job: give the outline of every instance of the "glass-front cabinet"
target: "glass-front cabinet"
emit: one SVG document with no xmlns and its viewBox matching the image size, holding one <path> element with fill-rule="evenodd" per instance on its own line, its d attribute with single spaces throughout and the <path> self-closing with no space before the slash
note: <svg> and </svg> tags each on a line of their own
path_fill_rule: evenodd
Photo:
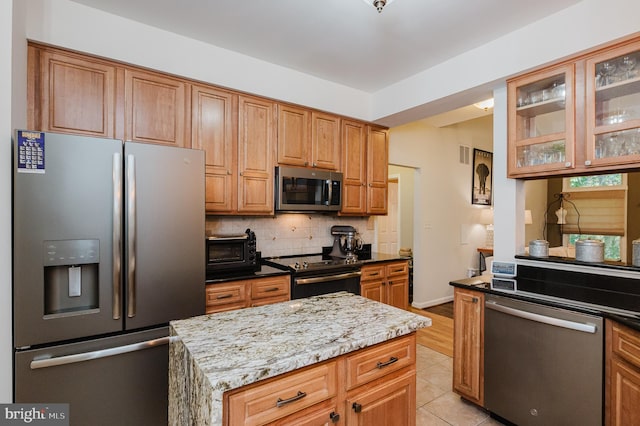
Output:
<svg viewBox="0 0 640 426">
<path fill-rule="evenodd" d="M 512 78 L 507 83 L 508 99 L 508 178 L 532 178 L 556 175 L 571 175 L 605 173 L 614 170 L 640 169 L 640 37 L 634 36 L 584 53 L 538 70 Z"/>
<path fill-rule="evenodd" d="M 640 41 L 615 48 L 588 58 L 586 62 L 586 151 L 585 166 L 592 167 L 640 163 Z"/>
<path fill-rule="evenodd" d="M 550 68 L 508 82 L 508 101 L 509 153 L 508 176 L 514 177 L 574 168 L 575 141 L 574 132 L 575 127 L 574 118 L 575 101 L 574 82 L 574 63 Z"/>
</svg>

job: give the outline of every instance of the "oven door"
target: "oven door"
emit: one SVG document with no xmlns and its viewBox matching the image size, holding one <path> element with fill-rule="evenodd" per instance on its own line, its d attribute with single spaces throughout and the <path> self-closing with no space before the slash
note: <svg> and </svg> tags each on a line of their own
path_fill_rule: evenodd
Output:
<svg viewBox="0 0 640 426">
<path fill-rule="evenodd" d="M 332 272 L 319 275 L 293 276 L 292 279 L 291 298 L 296 299 L 342 291 L 346 291 L 355 294 L 360 295 L 360 277 L 361 273 L 359 269 L 357 270 L 352 270 L 336 272 Z"/>
</svg>

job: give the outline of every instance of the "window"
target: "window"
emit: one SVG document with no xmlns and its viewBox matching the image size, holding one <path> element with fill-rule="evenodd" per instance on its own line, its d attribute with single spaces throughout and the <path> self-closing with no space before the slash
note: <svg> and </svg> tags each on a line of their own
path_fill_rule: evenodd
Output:
<svg viewBox="0 0 640 426">
<path fill-rule="evenodd" d="M 563 207 L 567 209 L 566 222 L 562 229 L 566 243 L 574 245 L 576 240 L 583 238 L 599 239 L 605 242 L 604 256 L 606 260 L 620 261 L 624 255 L 621 251 L 621 247 L 625 244 L 626 204 L 626 174 L 616 174 L 573 177 L 564 179 L 563 186 L 568 198 L 573 204 L 566 202 Z"/>
</svg>

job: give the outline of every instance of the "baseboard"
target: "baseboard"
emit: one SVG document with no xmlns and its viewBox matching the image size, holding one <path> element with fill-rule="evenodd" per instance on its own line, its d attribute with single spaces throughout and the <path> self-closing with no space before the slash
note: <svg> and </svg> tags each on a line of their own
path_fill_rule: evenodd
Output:
<svg viewBox="0 0 640 426">
<path fill-rule="evenodd" d="M 447 296 L 442 298 L 424 302 L 418 302 L 414 300 L 411 305 L 413 307 L 419 309 L 423 309 L 442 304 L 447 303 L 453 301 L 453 295 L 449 296 Z"/>
</svg>

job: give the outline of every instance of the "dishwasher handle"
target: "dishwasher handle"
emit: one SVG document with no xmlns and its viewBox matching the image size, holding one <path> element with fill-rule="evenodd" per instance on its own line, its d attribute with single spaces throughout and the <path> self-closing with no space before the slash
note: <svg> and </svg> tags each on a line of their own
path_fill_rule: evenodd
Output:
<svg viewBox="0 0 640 426">
<path fill-rule="evenodd" d="M 521 318 L 558 327 L 594 334 L 597 330 L 596 324 L 587 323 L 583 323 L 566 320 L 521 310 L 502 305 L 494 301 L 486 301 L 485 306 L 486 308 Z"/>
</svg>

